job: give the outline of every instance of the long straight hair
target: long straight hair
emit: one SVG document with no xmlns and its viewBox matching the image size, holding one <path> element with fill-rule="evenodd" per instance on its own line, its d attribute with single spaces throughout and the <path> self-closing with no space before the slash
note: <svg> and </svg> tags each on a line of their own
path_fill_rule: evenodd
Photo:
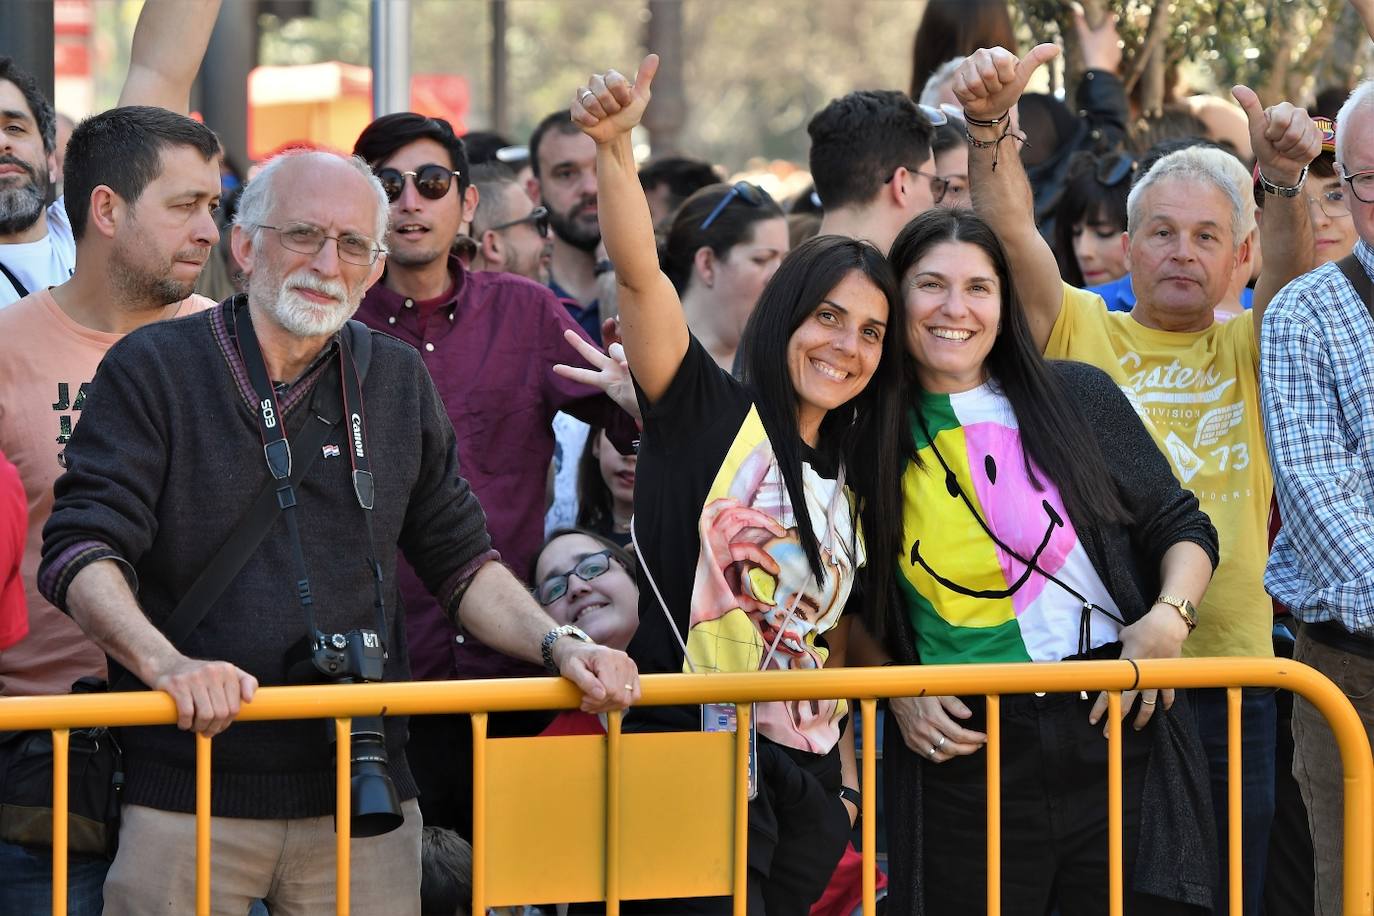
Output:
<svg viewBox="0 0 1374 916">
<path fill-rule="evenodd" d="M 1036 346 L 1021 303 L 1013 285 L 1003 248 L 987 223 L 967 210 L 935 209 L 914 218 L 894 241 L 890 256 L 894 270 L 901 279 L 934 247 L 945 242 L 968 243 L 984 251 L 994 265 L 1001 292 L 1001 329 L 985 361 L 987 371 L 1011 404 L 1017 423 L 1028 478 L 1039 488 L 1042 474 L 1057 487 L 1071 518 L 1091 524 L 1129 524 L 1131 517 L 1110 474 L 1093 430 L 1061 381 Z M 913 440 L 909 446 L 912 460 L 920 465 Z M 922 421 L 919 396 L 914 398 L 916 416 Z"/>
<path fill-rule="evenodd" d="M 902 362 L 905 337 L 904 313 L 892 269 L 878 250 L 867 242 L 833 235 L 814 237 L 791 251 L 764 290 L 742 336 L 735 368 L 755 401 L 794 508 L 800 541 L 818 583 L 826 579 L 804 494 L 798 417 L 800 402 L 788 366 L 787 353 L 791 337 L 847 275 L 861 274 L 881 292 L 889 307 L 879 364 L 867 386 L 851 400 L 827 412 L 820 426 L 817 451 L 829 460 L 844 463 L 847 481 L 858 498 L 867 554 L 866 570 L 860 578 L 865 613 L 886 614 L 888 587 L 901 546 L 901 475 L 903 463 L 905 397 Z"/>
</svg>

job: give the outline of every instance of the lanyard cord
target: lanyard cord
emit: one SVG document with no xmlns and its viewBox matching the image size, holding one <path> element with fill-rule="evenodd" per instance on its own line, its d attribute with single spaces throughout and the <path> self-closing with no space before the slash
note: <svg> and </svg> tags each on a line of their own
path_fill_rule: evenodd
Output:
<svg viewBox="0 0 1374 916">
<path fill-rule="evenodd" d="M 258 399 L 256 416 L 269 472 L 277 482 L 277 500 L 287 527 L 296 575 L 296 594 L 304 614 L 312 647 L 318 645 L 321 637 L 314 618 L 312 593 L 295 511 L 297 499 L 290 477 L 292 460 L 289 442 L 285 434 L 284 423 L 247 307 L 237 304 L 234 309 L 234 321 L 239 351 Z M 371 516 L 375 495 L 375 488 L 367 457 L 360 384 L 351 351 L 342 335 L 335 335 L 340 348 L 340 379 L 345 415 L 349 421 L 349 452 L 354 493 L 363 511 L 369 549 L 368 563 L 374 582 L 374 602 L 379 624 L 378 636 L 384 640 L 387 633 L 382 570 L 377 558 Z"/>
<path fill-rule="evenodd" d="M 1124 626 L 1126 622 L 1123 618 L 1094 603 L 1056 576 L 1044 570 L 1033 560 L 1022 557 L 1019 552 L 1000 539 L 978 511 L 960 485 L 957 476 L 943 457 L 935 443 L 935 439 L 926 428 L 922 418 L 922 428 L 932 451 L 946 474 L 946 486 L 952 493 L 956 493 L 978 523 L 980 527 L 997 546 L 1027 567 L 1058 586 L 1074 598 L 1081 606 L 1078 642 L 1078 654 L 1085 655 L 1091 651 L 1091 613 L 1096 611 Z"/>
</svg>

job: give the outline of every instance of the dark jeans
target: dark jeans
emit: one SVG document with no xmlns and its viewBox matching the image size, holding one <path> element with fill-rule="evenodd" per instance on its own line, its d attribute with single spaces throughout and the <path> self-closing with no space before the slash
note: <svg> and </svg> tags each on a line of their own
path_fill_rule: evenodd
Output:
<svg viewBox="0 0 1374 916">
<path fill-rule="evenodd" d="M 1081 701 L 1078 694 L 1004 696 L 1001 713 L 1002 869 L 1002 914 L 1041 916 L 1053 910 L 1062 916 L 1105 913 L 1108 909 L 1107 742 L 1101 724 L 1089 725 L 1088 716 L 1096 696 Z M 962 916 L 986 912 L 986 750 L 924 767 L 924 891 L 927 916 Z M 1129 883 L 1134 867 L 1145 773 L 1152 743 L 1151 725 L 1139 733 L 1127 724 L 1123 729 L 1123 865 L 1128 884 L 1123 898 L 1127 915 L 1196 913 L 1195 908 L 1130 890 Z M 984 730 L 986 708 L 980 696 L 964 699 L 975 715 L 962 725 L 973 730 Z"/>
<path fill-rule="evenodd" d="M 51 913 L 52 849 L 23 847 L 0 842 L 0 912 L 3 916 Z M 103 885 L 111 862 L 101 857 L 70 855 L 68 861 L 68 877 L 67 898 L 69 916 L 101 916 L 103 905 Z"/>
<path fill-rule="evenodd" d="M 1314 899 L 1314 855 L 1306 807 L 1293 771 L 1295 749 L 1292 732 L 1292 714 L 1295 696 L 1287 690 L 1276 693 L 1277 720 L 1276 741 L 1275 810 L 1271 833 L 1264 887 L 1264 913 L 1268 916 L 1285 916 L 1289 914 L 1310 914 L 1316 911 Z M 1274 644 L 1276 655 L 1292 659 L 1294 644 L 1287 626 L 1276 624 Z"/>
<path fill-rule="evenodd" d="M 1245 916 L 1259 916 L 1275 805 L 1275 773 L 1277 717 L 1276 692 L 1274 688 L 1244 688 L 1242 702 L 1241 746 L 1242 762 L 1242 881 Z M 1207 753 L 1218 842 L 1219 879 L 1217 887 L 1216 912 L 1229 912 L 1229 871 L 1227 693 L 1225 689 L 1190 690 L 1199 734 Z"/>
</svg>

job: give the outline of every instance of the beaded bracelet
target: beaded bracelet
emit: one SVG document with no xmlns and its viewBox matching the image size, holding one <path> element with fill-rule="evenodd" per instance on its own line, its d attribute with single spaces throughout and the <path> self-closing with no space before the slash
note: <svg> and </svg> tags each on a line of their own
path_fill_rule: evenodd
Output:
<svg viewBox="0 0 1374 916">
<path fill-rule="evenodd" d="M 994 157 L 991 168 L 995 172 L 1000 156 L 1000 143 L 1009 137 L 1018 140 L 1022 143 L 1023 148 L 1029 148 L 1030 144 L 1025 134 L 1019 131 L 1013 131 L 1009 119 L 1006 126 L 998 137 L 993 140 L 981 140 L 976 138 L 966 129 L 965 134 L 971 146 L 976 149 L 982 149 L 995 148 Z M 977 123 L 977 126 L 994 126 L 1007 117 L 1004 115 L 1002 119 L 992 122 L 985 122 Z M 969 120 L 970 125 L 976 123 Z"/>
</svg>

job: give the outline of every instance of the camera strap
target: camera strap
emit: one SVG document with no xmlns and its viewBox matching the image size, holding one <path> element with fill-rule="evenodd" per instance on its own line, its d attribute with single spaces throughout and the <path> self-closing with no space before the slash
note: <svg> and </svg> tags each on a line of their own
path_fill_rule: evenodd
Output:
<svg viewBox="0 0 1374 916">
<path fill-rule="evenodd" d="M 235 306 L 234 318 L 238 347 L 257 399 L 255 412 L 267 467 L 272 478 L 275 502 L 285 521 L 292 549 L 296 578 L 296 595 L 305 617 L 308 636 L 313 646 L 318 643 L 320 632 L 314 619 L 312 591 L 307 571 L 296 512 L 297 501 L 292 472 L 292 451 L 284 427 L 284 422 L 247 306 Z M 384 640 L 386 632 L 383 574 L 376 550 L 371 515 L 375 499 L 375 483 L 367 456 L 365 425 L 360 381 L 351 346 L 344 335 L 336 335 L 340 371 L 339 388 L 333 392 L 341 392 L 354 494 L 363 512 L 369 547 L 367 562 L 374 582 L 374 605 L 378 618 L 378 633 Z M 316 384 L 316 395 L 333 388 L 322 377 Z M 305 460 L 313 462 L 318 446 L 305 455 Z"/>
</svg>

